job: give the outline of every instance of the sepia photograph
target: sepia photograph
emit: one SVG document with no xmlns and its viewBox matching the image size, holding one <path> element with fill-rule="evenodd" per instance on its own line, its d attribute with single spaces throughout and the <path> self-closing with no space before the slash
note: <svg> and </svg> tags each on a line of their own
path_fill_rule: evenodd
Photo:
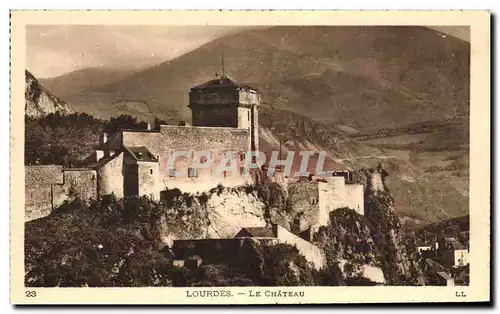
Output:
<svg viewBox="0 0 500 314">
<path fill-rule="evenodd" d="M 24 297 L 37 299 L 38 288 L 84 288 L 182 287 L 183 298 L 226 298 L 245 293 L 246 297 L 305 298 L 303 287 L 449 287 L 456 298 L 471 285 L 472 246 L 484 244 L 471 239 L 471 135 L 471 25 L 238 25 L 190 25 L 35 23 L 26 22 L 24 30 L 24 80 L 23 138 L 17 138 L 24 157 L 24 190 L 17 191 L 24 200 L 22 247 L 14 248 L 23 255 Z M 236 294 L 230 287 L 260 288 Z M 489 207 L 474 212 L 488 215 Z"/>
</svg>

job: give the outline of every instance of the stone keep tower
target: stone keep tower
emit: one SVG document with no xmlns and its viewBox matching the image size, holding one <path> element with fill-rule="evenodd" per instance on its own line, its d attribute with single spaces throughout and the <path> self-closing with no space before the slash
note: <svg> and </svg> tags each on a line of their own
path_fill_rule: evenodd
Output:
<svg viewBox="0 0 500 314">
<path fill-rule="evenodd" d="M 260 104 L 260 93 L 255 89 L 248 86 L 240 85 L 236 83 L 227 76 L 223 75 L 191 89 L 189 95 L 189 106 L 192 112 L 192 126 L 217 127 L 230 127 L 250 130 L 249 149 L 254 150 L 258 150 L 259 146 L 258 133 L 258 111 Z"/>
</svg>

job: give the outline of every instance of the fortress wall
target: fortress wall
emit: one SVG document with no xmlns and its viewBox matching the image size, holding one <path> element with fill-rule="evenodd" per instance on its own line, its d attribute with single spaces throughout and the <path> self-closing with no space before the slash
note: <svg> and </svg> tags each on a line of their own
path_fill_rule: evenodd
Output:
<svg viewBox="0 0 500 314">
<path fill-rule="evenodd" d="M 31 166 L 25 166 L 25 185 L 36 185 L 59 184 L 63 184 L 63 166 L 57 165 L 33 165 Z"/>
<path fill-rule="evenodd" d="M 182 126 L 162 126 L 160 132 L 123 132 L 123 144 L 127 146 L 145 146 L 155 155 L 159 156 L 158 183 L 160 189 L 170 188 L 178 188 L 186 192 L 194 192 L 207 190 L 219 184 L 226 186 L 237 186 L 247 183 L 249 178 L 246 174 L 242 178 L 239 174 L 244 163 L 239 157 L 235 157 L 237 173 L 227 172 L 225 176 L 222 172 L 217 176 L 216 170 L 223 158 L 223 153 L 227 151 L 242 152 L 246 153 L 249 148 L 249 131 L 244 129 Z M 198 169 L 198 177 L 188 178 L 188 167 L 193 163 L 194 151 L 210 151 L 215 161 L 208 169 Z M 191 152 L 188 157 L 176 157 L 175 162 L 175 172 L 180 173 L 181 177 L 170 177 L 168 169 L 168 162 L 172 152 L 178 150 Z"/>
<path fill-rule="evenodd" d="M 77 196 L 83 199 L 97 199 L 97 171 L 90 169 L 64 169 L 64 180 L 63 189 L 67 194 Z"/>
<path fill-rule="evenodd" d="M 318 204 L 319 208 L 318 215 L 318 219 L 317 224 L 318 222 L 319 226 L 324 226 L 328 225 L 330 221 L 329 214 L 331 210 L 329 206 L 328 205 L 329 199 L 331 196 L 331 191 L 328 184 L 323 182 L 318 182 Z"/>
<path fill-rule="evenodd" d="M 158 201 L 160 199 L 160 195 L 161 187 L 159 186 L 158 173 L 159 170 L 158 163 L 152 162 L 137 162 L 138 166 L 139 176 L 139 195 L 149 195 Z"/>
<path fill-rule="evenodd" d="M 345 177 L 332 177 L 325 180 L 328 182 L 318 182 L 319 197 L 318 224 L 322 226 L 329 224 L 329 213 L 339 208 L 346 207 L 351 208 L 361 215 L 364 215 L 364 189 L 362 184 L 345 184 Z"/>
<path fill-rule="evenodd" d="M 28 186 L 25 186 L 25 222 L 32 220 L 41 218 L 49 215 L 52 210 L 52 206 L 51 185 L 32 185 Z"/>
<path fill-rule="evenodd" d="M 277 237 L 279 242 L 291 245 L 297 247 L 298 251 L 304 256 L 307 261 L 312 263 L 316 269 L 321 269 L 325 264 L 325 257 L 321 249 L 309 242 L 304 240 L 290 232 L 286 229 L 278 225 L 274 225 L 277 229 Z"/>
<path fill-rule="evenodd" d="M 318 182 L 314 181 L 309 181 L 307 182 L 294 182 L 288 184 L 288 194 L 290 202 L 292 206 L 292 211 L 296 213 L 303 213 L 303 218 L 300 223 L 300 231 L 302 231 L 314 224 L 321 218 L 319 200 Z"/>
<path fill-rule="evenodd" d="M 346 185 L 346 206 L 356 211 L 359 215 L 364 215 L 364 189 L 363 185 L 359 184 L 348 184 L 350 185 Z"/>
<path fill-rule="evenodd" d="M 124 196 L 123 186 L 124 182 L 123 169 L 123 153 L 118 153 L 120 154 L 98 169 L 97 173 L 98 183 L 98 191 L 99 195 L 105 195 L 113 193 L 119 198 Z"/>
<path fill-rule="evenodd" d="M 47 216 L 51 213 L 54 199 L 54 187 L 63 184 L 63 167 L 58 165 L 35 165 L 33 166 L 25 166 L 25 221 L 29 221 Z"/>
<path fill-rule="evenodd" d="M 329 212 L 338 208 L 345 207 L 347 202 L 347 193 L 345 181 L 345 177 L 329 177 L 325 178 L 327 182 L 327 186 L 329 190 L 328 196 L 330 196 L 326 198 L 326 206 L 329 210 Z"/>
<path fill-rule="evenodd" d="M 345 184 L 345 177 L 331 177 L 326 179 L 327 181 L 327 185 L 324 189 L 321 200 L 325 202 L 325 205 L 321 204 L 321 207 L 326 209 L 328 213 L 339 208 L 346 207 L 354 210 L 364 216 L 364 190 L 362 184 Z M 325 213 L 323 210 L 321 223 L 325 223 Z"/>
<path fill-rule="evenodd" d="M 251 184 L 252 182 L 249 176 L 241 176 L 225 177 L 208 176 L 203 177 L 193 178 L 184 177 L 178 178 L 169 178 L 159 181 L 159 186 L 160 190 L 170 189 L 174 189 L 176 188 L 184 192 L 190 193 L 194 194 L 198 192 L 205 192 L 219 185 L 219 184 L 225 187 L 236 187 L 241 186 L 247 184 Z"/>
<path fill-rule="evenodd" d="M 97 194 L 96 171 L 89 169 L 63 169 L 63 167 L 58 165 L 39 165 L 35 166 L 25 166 L 25 220 L 28 221 L 41 218 L 49 215 L 55 207 L 60 206 L 63 202 L 71 197 L 77 195 L 84 199 L 92 198 L 96 198 Z"/>
</svg>

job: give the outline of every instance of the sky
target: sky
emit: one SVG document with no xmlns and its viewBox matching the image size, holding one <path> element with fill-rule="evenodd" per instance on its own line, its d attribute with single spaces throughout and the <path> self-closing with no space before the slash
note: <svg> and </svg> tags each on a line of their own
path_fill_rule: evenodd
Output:
<svg viewBox="0 0 500 314">
<path fill-rule="evenodd" d="M 26 68 L 38 78 L 46 78 L 58 76 L 76 70 L 91 67 L 117 68 L 124 70 L 142 69 L 169 60 L 188 52 L 216 38 L 245 29 L 246 27 L 237 26 L 233 27 L 223 26 L 132 26 L 80 25 L 28 25 L 26 31 Z M 449 27 L 437 26 L 432 28 L 469 42 L 469 29 L 465 27 Z"/>
<path fill-rule="evenodd" d="M 126 69 L 138 69 L 157 64 L 174 58 L 198 47 L 214 39 L 242 29 L 237 27 L 217 26 L 115 26 L 93 25 L 65 25 L 51 26 L 29 25 L 26 30 L 26 68 L 38 78 L 53 77 L 79 69 L 90 67 L 104 67 Z"/>
</svg>

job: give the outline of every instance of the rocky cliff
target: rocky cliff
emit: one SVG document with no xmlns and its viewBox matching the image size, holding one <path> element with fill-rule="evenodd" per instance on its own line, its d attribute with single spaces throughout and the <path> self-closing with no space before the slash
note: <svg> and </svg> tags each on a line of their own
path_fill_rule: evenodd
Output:
<svg viewBox="0 0 500 314">
<path fill-rule="evenodd" d="M 25 114 L 31 117 L 40 117 L 52 113 L 69 114 L 74 111 L 63 101 L 46 90 L 30 72 L 26 70 L 25 73 Z"/>
<path fill-rule="evenodd" d="M 243 227 L 261 227 L 266 226 L 266 206 L 259 198 L 256 191 L 240 188 L 224 188 L 220 186 L 211 190 L 207 193 L 193 195 L 185 193 L 183 194 L 171 189 L 168 199 L 167 205 L 169 208 L 161 220 L 160 231 L 162 242 L 167 245 L 170 245 L 174 239 L 228 238 L 234 237 Z"/>
<path fill-rule="evenodd" d="M 369 278 L 370 284 L 381 283 L 389 285 L 418 285 L 420 274 L 419 268 L 407 246 L 406 240 L 398 217 L 395 211 L 394 201 L 385 183 L 385 178 L 389 174 L 380 166 L 376 169 L 360 170 L 358 180 L 365 185 L 365 215 L 363 216 L 348 208 L 337 209 L 330 213 L 330 224 L 320 229 L 314 241 L 325 251 L 328 267 L 333 269 L 340 268 L 345 283 L 357 285 Z"/>
<path fill-rule="evenodd" d="M 400 221 L 395 211 L 394 200 L 385 184 L 385 179 L 389 174 L 379 165 L 378 169 L 373 169 L 364 171 L 366 181 L 365 186 L 365 217 L 370 224 L 372 229 L 372 235 L 374 242 L 383 258 L 381 265 L 389 284 L 400 284 L 418 278 L 419 274 L 418 268 L 410 256 Z"/>
</svg>

